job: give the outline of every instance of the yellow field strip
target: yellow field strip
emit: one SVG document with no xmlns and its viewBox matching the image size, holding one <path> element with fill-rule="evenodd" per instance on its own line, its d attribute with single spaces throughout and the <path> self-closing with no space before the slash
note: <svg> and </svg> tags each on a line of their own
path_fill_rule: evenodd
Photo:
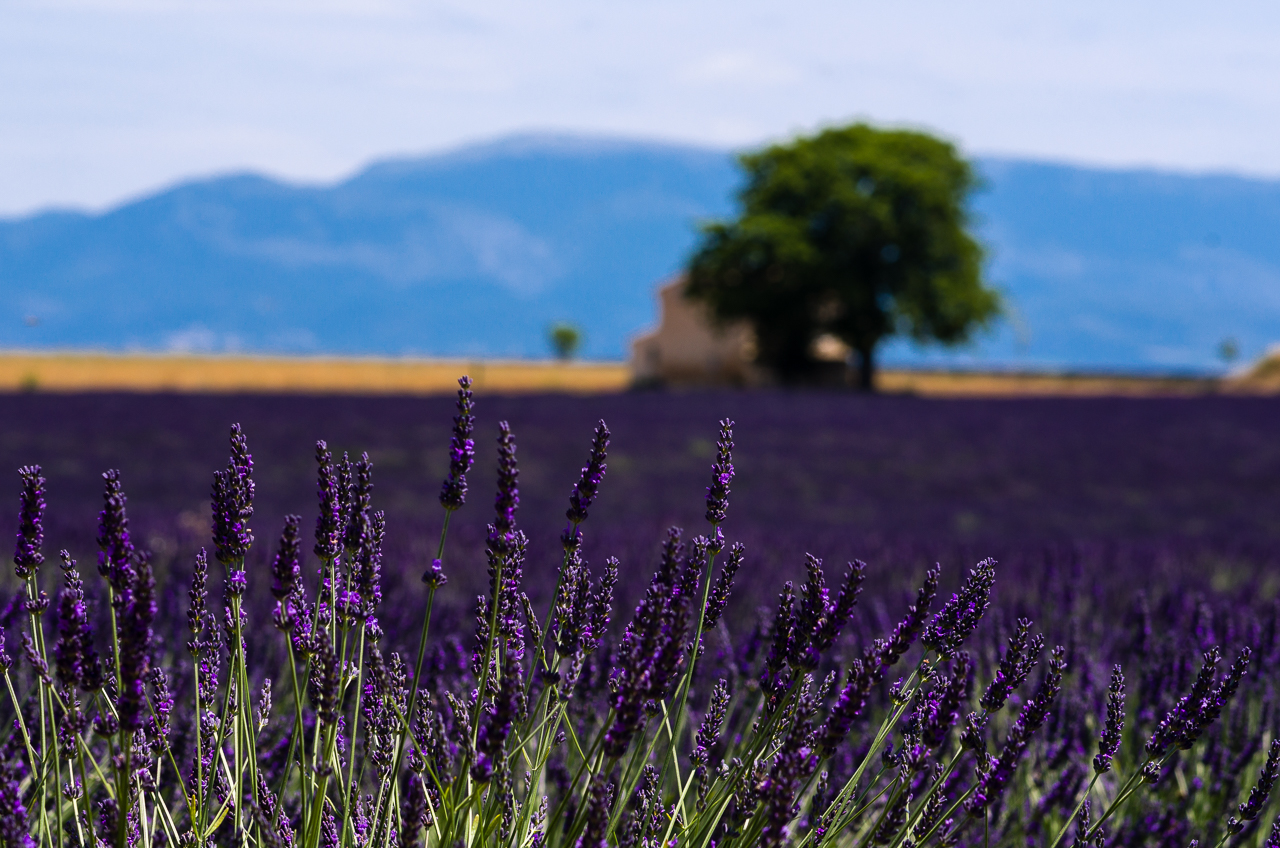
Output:
<svg viewBox="0 0 1280 848">
<path fill-rule="evenodd" d="M 878 387 L 881 392 L 946 397 L 1057 396 L 1191 396 L 1224 392 L 1228 388 L 1220 381 L 1208 378 L 1156 377 L 1115 375 L 1007 373 L 993 372 L 899 371 L 885 370 L 878 375 Z"/>
<path fill-rule="evenodd" d="M 460 374 L 469 374 L 480 392 L 503 393 L 565 392 L 585 394 L 620 392 L 631 386 L 631 374 L 625 363 L 454 359 L 420 359 L 129 354 L 57 352 L 0 352 L 0 391 L 260 392 L 271 393 L 402 394 L 418 395 L 451 393 Z M 876 376 L 880 392 L 945 397 L 1059 396 L 1179 396 L 1221 393 L 1262 394 L 1280 392 L 1280 385 L 1258 381 L 1112 375 L 886 370 Z"/>
<path fill-rule="evenodd" d="M 623 363 L 573 363 L 526 361 L 296 357 L 200 356 L 53 353 L 0 353 L 0 391 L 129 391 L 416 394 L 433 394 L 455 392 L 459 375 L 471 375 L 477 390 L 496 393 L 559 391 L 581 393 L 617 392 L 630 384 L 630 372 Z"/>
</svg>

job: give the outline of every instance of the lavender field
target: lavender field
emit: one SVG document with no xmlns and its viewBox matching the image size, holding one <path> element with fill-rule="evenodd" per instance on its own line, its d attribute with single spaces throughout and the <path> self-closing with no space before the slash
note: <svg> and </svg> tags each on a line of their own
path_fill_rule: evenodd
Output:
<svg viewBox="0 0 1280 848">
<path fill-rule="evenodd" d="M 283 717 L 261 724 L 224 710 L 226 758 L 237 765 L 259 744 L 275 795 L 229 768 L 226 786 L 177 766 L 195 789 L 179 791 L 176 775 L 131 789 L 98 785 L 99 839 L 124 846 L 177 837 L 220 844 L 663 845 L 1170 845 L 1277 844 L 1271 785 L 1280 773 L 1274 679 L 1280 668 L 1280 401 L 1265 398 L 942 400 L 807 392 L 477 397 L 468 498 L 452 516 L 439 590 L 422 582 L 441 534 L 440 482 L 449 474 L 453 399 L 11 394 L 0 399 L 0 466 L 40 465 L 44 476 L 45 592 L 58 593 L 54 551 L 67 547 L 89 582 L 105 533 L 102 471 L 120 468 L 132 545 L 151 554 L 108 577 L 115 601 L 89 586 L 84 616 L 104 633 L 108 606 L 128 620 L 136 570 L 155 582 L 144 655 L 175 672 L 147 697 L 188 703 L 190 670 L 222 651 L 231 707 L 274 675 Z M 369 501 L 347 506 L 348 552 L 313 558 L 317 441 L 372 461 Z M 248 623 L 238 654 L 232 632 L 186 656 L 190 578 L 212 536 L 228 569 L 243 567 L 247 589 L 226 595 Z M 178 709 L 171 733 L 139 719 L 130 744 L 114 725 L 69 742 L 68 756 L 98 757 L 129 749 L 160 762 L 199 762 L 203 733 Z M 227 465 L 227 430 L 240 423 L 251 455 L 253 545 L 208 503 L 214 471 L 248 480 L 244 457 Z M 43 844 L 81 813 L 58 812 L 34 742 L 23 765 L 14 731 L 5 768 L 24 810 L 44 814 Z M 52 717 L 80 680 L 39 683 L 39 659 L 30 654 L 11 672 Z M 325 581 L 313 606 L 300 599 L 336 563 L 373 585 L 351 611 Z M 7 644 L 17 652 L 35 587 L 7 573 Z M 325 696 L 325 639 L 297 635 L 307 627 L 361 635 L 346 664 L 346 635 Z M 286 696 L 278 671 L 290 643 L 319 695 Z M 598 496 L 584 471 L 598 419 L 612 431 Z M 562 541 L 571 489 L 591 503 L 580 546 Z M 276 543 L 288 513 L 300 514 L 302 541 L 284 544 L 301 568 L 289 579 Z M 698 585 L 714 599 L 727 579 L 733 590 L 722 613 L 690 614 Z M 713 462 L 730 490 L 726 516 L 709 524 Z M 0 531 L 34 539 L 19 519 L 17 473 Z M 412 673 L 429 596 L 434 609 L 423 674 Z M 230 818 L 202 818 L 191 793 L 236 810 Z M 273 611 L 302 621 L 285 640 L 269 625 Z M 497 477 L 499 421 L 510 422 L 504 477 Z M 377 768 L 355 778 L 356 737 Z M 297 740 L 316 733 L 311 764 L 295 759 Z M 84 703 L 112 705 L 124 675 Z M 211 604 L 223 597 L 221 568 L 209 571 Z M 732 418 L 732 475 L 719 426 Z M 66 797 L 93 796 L 88 772 Z M 160 813 L 166 799 L 187 798 L 180 813 Z M 547 620 L 517 612 L 523 595 Z M 665 538 L 670 525 L 685 527 L 680 546 Z M 48 623 L 50 642 L 63 624 L 65 608 Z M 361 669 L 371 669 L 363 708 Z"/>
<path fill-rule="evenodd" d="M 668 526 L 697 527 L 718 419 L 736 420 L 734 508 L 724 530 L 748 544 L 762 590 L 771 598 L 778 580 L 800 576 L 805 552 L 837 560 L 864 558 L 873 580 L 895 582 L 897 568 L 917 569 L 938 559 L 951 570 L 986 556 L 1011 559 L 1002 579 L 1027 584 L 1043 576 L 1043 559 L 1084 568 L 1095 581 L 1116 578 L 1109 558 L 1135 559 L 1201 587 L 1212 581 L 1211 567 L 1221 566 L 1218 584 L 1278 565 L 1280 535 L 1280 401 L 1263 398 L 935 400 L 814 393 L 635 394 L 592 397 L 481 397 L 477 403 L 477 458 L 472 501 L 455 517 L 452 542 L 479 564 L 490 495 L 497 421 L 509 420 L 520 448 L 522 529 L 530 536 L 531 573 L 554 574 L 566 495 L 586 454 L 595 422 L 602 417 L 613 431 L 608 473 L 584 543 L 590 559 L 616 555 L 644 575 Z M 452 398 L 88 395 L 12 395 L 0 397 L 0 468 L 39 463 L 49 481 L 51 540 L 86 555 L 94 549 L 103 469 L 121 468 L 135 527 L 161 564 L 174 560 L 186 569 L 197 545 L 207 543 L 211 473 L 220 465 L 228 425 L 242 423 L 256 460 L 258 538 L 273 538 L 285 513 L 313 514 L 313 442 L 323 437 L 335 451 L 368 452 L 374 466 L 375 506 L 387 511 L 387 577 L 418 568 L 439 531 L 438 485 L 445 471 Z M 0 530 L 11 535 L 18 517 L 13 509 L 0 515 Z M 270 554 L 264 544 L 254 553 L 264 564 Z M 482 573 L 466 595 L 481 589 Z"/>
</svg>

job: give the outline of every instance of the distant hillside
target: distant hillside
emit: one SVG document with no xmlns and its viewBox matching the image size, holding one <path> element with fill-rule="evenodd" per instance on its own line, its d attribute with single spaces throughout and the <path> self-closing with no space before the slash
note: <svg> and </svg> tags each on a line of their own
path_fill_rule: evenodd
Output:
<svg viewBox="0 0 1280 848">
<path fill-rule="evenodd" d="M 547 324 L 566 319 L 586 329 L 586 357 L 623 358 L 628 338 L 654 320 L 653 285 L 678 269 L 694 242 L 697 221 L 731 213 L 736 174 L 730 155 L 720 151 L 611 140 L 529 135 L 424 158 L 384 161 L 335 186 L 296 186 L 249 174 L 190 182 L 98 215 L 52 212 L 0 223 L 0 347 L 543 356 Z M 899 362 L 955 362 L 1125 368 L 1212 369 L 1218 343 L 1230 335 L 1249 356 L 1280 338 L 1280 183 L 1226 177 L 1104 171 L 1017 161 L 983 160 L 989 186 L 974 209 L 993 254 L 989 277 L 1009 295 L 1011 318 L 994 336 L 960 355 L 919 352 L 898 344 L 890 358 Z"/>
</svg>

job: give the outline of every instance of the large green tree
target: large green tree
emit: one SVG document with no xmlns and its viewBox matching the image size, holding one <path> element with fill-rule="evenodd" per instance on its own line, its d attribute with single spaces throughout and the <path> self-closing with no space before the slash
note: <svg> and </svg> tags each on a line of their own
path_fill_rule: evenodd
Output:
<svg viewBox="0 0 1280 848">
<path fill-rule="evenodd" d="M 689 266 L 688 296 L 707 302 L 718 320 L 748 319 L 756 329 L 757 361 L 790 383 L 812 378 L 819 366 L 811 352 L 818 336 L 832 333 L 855 352 L 860 388 L 873 388 L 876 348 L 884 339 L 897 334 L 950 345 L 963 343 L 999 314 L 999 296 L 982 282 L 983 249 L 969 231 L 968 198 L 978 183 L 974 171 L 951 144 L 920 132 L 883 130 L 857 123 L 739 157 L 747 179 L 740 193 L 741 213 L 736 220 L 708 223 Z"/>
</svg>

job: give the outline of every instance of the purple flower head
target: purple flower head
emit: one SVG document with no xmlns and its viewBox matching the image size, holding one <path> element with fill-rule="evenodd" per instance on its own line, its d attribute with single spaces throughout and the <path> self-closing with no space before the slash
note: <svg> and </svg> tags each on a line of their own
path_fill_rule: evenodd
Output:
<svg viewBox="0 0 1280 848">
<path fill-rule="evenodd" d="M 605 572 L 602 576 L 595 591 L 590 597 L 586 637 L 587 643 L 584 647 L 584 653 L 591 653 L 598 650 L 606 635 L 612 609 L 614 589 L 619 577 L 619 561 L 611 556 L 605 563 Z"/>
<path fill-rule="evenodd" d="M 776 695 L 786 690 L 786 680 L 783 676 L 784 667 L 788 659 L 794 653 L 796 630 L 796 616 L 794 608 L 794 591 L 792 582 L 787 581 L 783 587 L 771 628 L 772 641 L 761 678 L 761 684 L 765 691 Z"/>
<path fill-rule="evenodd" d="M 319 513 L 316 523 L 314 552 L 322 560 L 333 560 L 340 554 L 342 529 L 339 486 L 333 462 L 332 453 L 322 439 L 316 443 L 317 489 L 319 504 Z"/>
<path fill-rule="evenodd" d="M 741 543 L 735 543 L 731 548 L 729 558 L 722 568 L 710 590 L 704 612 L 703 629 L 707 631 L 714 629 L 717 625 L 727 604 L 736 574 L 742 566 L 745 556 L 745 546 Z"/>
<path fill-rule="evenodd" d="M 226 566 L 243 560 L 253 540 L 247 521 L 253 516 L 254 483 L 252 476 L 253 463 L 247 447 L 247 441 L 239 424 L 233 424 L 230 437 L 231 451 L 226 470 L 215 472 L 212 493 L 213 532 L 216 559 Z"/>
<path fill-rule="evenodd" d="M 1251 654 L 1248 648 L 1243 649 L 1223 681 L 1215 685 L 1217 668 L 1221 661 L 1221 651 L 1216 645 L 1203 655 L 1203 665 L 1188 695 L 1182 697 L 1156 727 L 1146 745 L 1147 754 L 1154 759 L 1161 757 L 1172 748 L 1188 750 L 1202 733 L 1218 716 L 1222 709 L 1234 694 L 1247 669 Z"/>
<path fill-rule="evenodd" d="M 1226 829 L 1229 834 L 1235 835 L 1243 830 L 1247 822 L 1256 820 L 1264 809 L 1277 779 L 1280 775 L 1280 739 L 1274 739 L 1271 744 L 1267 759 L 1261 770 L 1257 781 L 1251 790 L 1247 800 L 1239 805 L 1236 815 L 1231 817 L 1228 821 Z"/>
<path fill-rule="evenodd" d="M 300 555 L 300 532 L 301 516 L 289 515 L 285 517 L 285 524 L 272 565 L 273 582 L 271 588 L 272 594 L 278 602 L 294 594 L 299 589 L 301 578 Z"/>
<path fill-rule="evenodd" d="M 103 474 L 105 485 L 103 509 L 100 514 L 99 534 L 97 541 L 100 551 L 98 561 L 98 572 L 108 580 L 114 590 L 118 592 L 122 588 L 123 572 L 128 569 L 134 550 L 130 540 L 125 506 L 127 500 L 122 488 L 119 470 L 109 470 Z"/>
<path fill-rule="evenodd" d="M 610 432 L 602 419 L 596 427 L 588 464 L 582 468 L 580 477 L 570 494 L 570 506 L 566 513 L 569 523 L 562 535 L 562 542 L 566 550 L 577 547 L 582 539 L 576 526 L 588 518 L 588 510 L 598 493 L 599 486 L 607 470 L 606 459 Z"/>
<path fill-rule="evenodd" d="M 554 605 L 551 632 L 555 639 L 555 652 L 562 657 L 573 657 L 578 654 L 582 638 L 588 627 L 589 573 L 582 561 L 580 551 L 575 548 L 570 551 L 561 570 L 559 581 L 559 591 Z"/>
<path fill-rule="evenodd" d="M 348 463 L 344 454 L 343 472 L 339 478 L 348 477 L 349 482 L 346 488 L 348 492 L 347 502 L 343 511 L 345 528 L 344 533 L 343 546 L 349 558 L 356 558 L 363 546 L 367 544 L 370 531 L 372 495 L 372 464 L 367 453 L 362 453 L 360 459 L 353 463 Z"/>
<path fill-rule="evenodd" d="M 925 622 L 936 594 L 940 572 L 940 567 L 927 570 L 925 580 L 918 592 L 915 604 L 909 606 L 904 618 L 897 624 L 889 639 L 884 642 L 878 658 L 878 663 L 885 668 L 894 665 L 901 656 L 906 653 L 925 627 Z"/>
<path fill-rule="evenodd" d="M 719 679 L 713 690 L 708 707 L 700 725 L 696 737 L 696 746 L 690 758 L 696 768 L 705 769 L 708 762 L 710 749 L 717 743 L 727 712 L 730 696 L 728 685 L 724 679 Z"/>
<path fill-rule="evenodd" d="M 987 559 L 980 562 L 969 574 L 959 592 L 954 595 L 935 616 L 925 631 L 922 643 L 945 659 L 951 657 L 976 628 L 982 616 L 990 605 L 990 596 L 995 577 L 994 560 Z"/>
<path fill-rule="evenodd" d="M 382 549 L 385 533 L 385 513 L 379 510 L 369 514 L 365 530 L 361 535 L 360 546 L 356 553 L 355 586 L 360 598 L 360 617 L 366 621 L 374 615 L 381 601 L 381 577 Z"/>
<path fill-rule="evenodd" d="M 61 551 L 65 584 L 59 594 L 58 626 L 59 636 L 54 648 L 55 666 L 58 679 L 68 689 L 81 688 L 87 691 L 95 691 L 101 687 L 102 681 L 99 659 L 93 644 L 82 580 L 68 552 Z"/>
<path fill-rule="evenodd" d="M 795 621 L 790 662 L 798 668 L 810 671 L 817 669 L 822 654 L 833 644 L 852 614 L 865 572 L 865 564 L 860 562 L 850 564 L 837 600 L 831 602 L 824 578 L 821 560 L 806 553 L 808 580 L 801 590 L 803 596 Z"/>
<path fill-rule="evenodd" d="M 1110 771 L 1113 759 L 1120 749 L 1125 714 L 1124 710 L 1125 682 L 1121 666 L 1115 665 L 1112 672 L 1108 693 L 1107 713 L 1104 728 L 1099 740 L 1099 751 L 1094 760 L 1093 766 L 1096 773 L 1100 775 Z"/>
<path fill-rule="evenodd" d="M 940 748 L 944 744 L 951 729 L 958 720 L 962 706 L 968 701 L 973 679 L 974 665 L 968 653 L 960 650 L 952 659 L 951 675 L 936 694 L 932 702 L 933 707 L 926 720 L 921 726 L 921 737 L 924 745 L 932 749 Z"/>
<path fill-rule="evenodd" d="M 1044 643 L 1043 635 L 1029 636 L 1032 623 L 1029 619 L 1018 619 L 1014 634 L 1010 637 L 1008 647 L 1002 657 L 994 677 L 981 698 L 980 704 L 987 713 L 997 713 L 1005 704 L 1010 694 L 1021 685 L 1037 662 Z"/>
<path fill-rule="evenodd" d="M 810 719 L 813 709 L 812 697 L 802 694 L 797 704 L 790 728 L 784 737 L 767 776 L 757 787 L 764 807 L 765 825 L 760 837 L 760 845 L 774 847 L 786 842 L 788 824 L 794 816 L 796 798 L 803 783 L 817 766 L 818 757 L 811 747 L 812 725 Z"/>
<path fill-rule="evenodd" d="M 516 445 L 508 422 L 499 422 L 500 433 L 498 439 L 498 485 L 495 497 L 495 521 L 489 528 L 488 548 L 498 555 L 507 554 L 515 544 L 515 514 L 519 504 L 518 483 L 519 472 L 516 457 Z"/>
<path fill-rule="evenodd" d="M 146 711 L 145 684 L 151 668 L 152 626 L 156 613 L 155 586 L 149 556 L 144 553 L 135 555 L 128 585 L 116 599 L 120 657 L 120 690 L 117 703 L 117 712 L 121 727 L 126 730 L 135 731 L 141 728 Z"/>
<path fill-rule="evenodd" d="M 842 689 L 817 735 L 819 749 L 824 758 L 830 758 L 847 737 L 853 722 L 861 714 L 872 686 L 881 678 L 881 667 L 877 659 L 869 665 L 861 660 L 854 659 L 850 664 L 846 685 Z"/>
<path fill-rule="evenodd" d="M 208 594 L 207 585 L 208 567 L 206 550 L 202 548 L 197 554 L 189 594 L 188 624 L 192 635 L 198 638 L 204 631 L 208 625 L 207 614 L 207 600 Z"/>
<path fill-rule="evenodd" d="M 720 434 L 717 443 L 717 458 L 712 468 L 713 475 L 712 484 L 706 490 L 706 520 L 717 525 L 725 521 L 731 482 L 734 476 L 734 468 L 732 464 L 732 452 L 734 445 L 732 439 L 734 422 L 728 418 L 720 421 Z"/>
<path fill-rule="evenodd" d="M 466 475 L 473 465 L 475 454 L 472 434 L 474 427 L 473 402 L 471 389 L 472 381 L 467 375 L 458 380 L 459 386 L 457 404 L 458 413 L 454 418 L 449 454 L 449 472 L 441 487 L 440 501 L 445 510 L 454 511 L 464 505 L 467 492 Z"/>
<path fill-rule="evenodd" d="M 36 844 L 30 833 L 27 811 L 22 801 L 20 786 L 21 775 L 15 767 L 6 762 L 0 764 L 0 843 L 8 848 L 35 848 Z"/>
<path fill-rule="evenodd" d="M 615 718 L 606 735 L 603 746 L 607 757 L 622 757 L 633 738 L 643 725 L 644 706 L 655 691 L 665 691 L 666 682 L 662 679 L 672 657 L 679 659 L 679 648 L 672 649 L 672 641 L 683 644 L 684 634 L 677 631 L 687 619 L 678 612 L 682 598 L 677 589 L 679 563 L 685 553 L 678 528 L 671 528 L 664 543 L 659 566 L 622 637 L 612 681 L 612 702 Z"/>
<path fill-rule="evenodd" d="M 24 466 L 18 470 L 22 483 L 19 526 L 14 557 L 15 572 L 20 579 L 24 580 L 36 573 L 44 558 L 41 551 L 43 540 L 43 527 L 42 522 L 45 505 L 44 495 L 46 482 L 39 466 Z"/>
<path fill-rule="evenodd" d="M 522 688 L 519 666 L 509 652 L 504 659 L 504 667 L 499 690 L 493 701 L 482 713 L 476 739 L 476 759 L 472 766 L 471 773 L 473 779 L 480 783 L 488 782 L 492 777 L 494 769 L 505 758 L 504 749 L 517 713 L 518 701 Z"/>
<path fill-rule="evenodd" d="M 446 576 L 443 571 L 441 560 L 437 558 L 432 560 L 431 564 L 423 574 L 422 581 L 432 588 L 438 588 L 445 585 L 448 581 Z"/>
<path fill-rule="evenodd" d="M 1042 725 L 1060 690 L 1063 673 L 1066 667 L 1064 647 L 1057 647 L 1051 654 L 1045 676 L 1035 694 L 1024 706 L 1011 728 L 1005 745 L 998 757 L 990 759 L 986 768 L 981 771 L 976 789 L 964 805 L 970 816 L 978 816 L 999 798 L 1012 778 L 1031 737 Z"/>
<path fill-rule="evenodd" d="M 575 844 L 575 848 L 608 848 L 607 832 L 614 800 L 615 786 L 604 776 L 596 776 L 589 789 L 586 808 L 586 824 L 581 837 Z"/>
<path fill-rule="evenodd" d="M 326 629 L 318 627 L 315 632 L 316 648 L 312 657 L 313 669 L 311 673 L 311 695 L 317 716 L 322 724 L 327 727 L 335 724 L 338 718 L 340 677 L 339 660 L 334 650 Z"/>
</svg>

